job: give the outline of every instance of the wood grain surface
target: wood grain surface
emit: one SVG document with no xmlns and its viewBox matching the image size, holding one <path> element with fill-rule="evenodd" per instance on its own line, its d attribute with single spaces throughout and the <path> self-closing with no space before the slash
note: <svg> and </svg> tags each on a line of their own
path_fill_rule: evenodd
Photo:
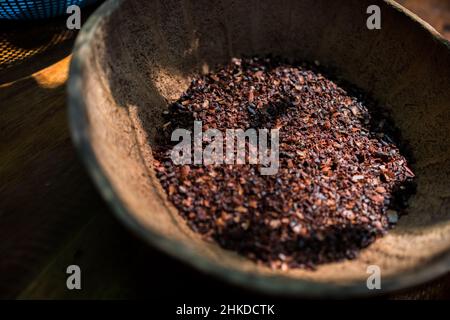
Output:
<svg viewBox="0 0 450 320">
<path fill-rule="evenodd" d="M 44 299 L 83 298 L 117 299 L 128 298 L 165 298 L 177 295 L 207 299 L 213 291 L 219 295 L 245 297 L 256 294 L 240 288 L 230 286 L 190 268 L 145 245 L 128 232 L 112 215 L 91 182 L 72 145 L 68 129 L 65 84 L 67 79 L 71 48 L 75 33 L 68 40 L 7 69 L 0 64 L 0 279 L 0 298 Z M 399 2 L 413 11 L 450 39 L 450 0 L 404 0 Z M 450 274 L 430 283 L 385 297 L 392 299 L 450 299 Z M 66 267 L 72 264 L 78 264 L 82 270 L 82 291 L 69 291 L 66 287 Z M 29 28 L 0 24 L 0 29 L 10 37 L 20 33 L 22 39 L 34 37 Z M 27 48 L 26 39 L 21 44 L 13 43 L 17 47 Z"/>
</svg>

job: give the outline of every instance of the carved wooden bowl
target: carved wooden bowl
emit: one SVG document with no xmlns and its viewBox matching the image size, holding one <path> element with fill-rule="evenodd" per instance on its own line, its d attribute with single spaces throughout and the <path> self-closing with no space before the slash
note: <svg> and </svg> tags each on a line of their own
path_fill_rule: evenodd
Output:
<svg viewBox="0 0 450 320">
<path fill-rule="evenodd" d="M 392 1 L 366 0 L 331 1 L 327 0 L 245 1 L 177 0 L 161 1 L 113 1 L 105 3 L 87 22 L 79 35 L 74 52 L 69 82 L 70 121 L 73 138 L 90 173 L 102 194 L 122 221 L 149 243 L 199 269 L 248 288 L 275 294 L 337 297 L 380 293 L 366 288 L 367 266 L 376 265 L 381 268 L 381 291 L 386 292 L 421 283 L 450 270 L 450 45 L 426 23 Z M 187 88 L 194 73 L 229 61 L 231 57 L 267 54 L 309 61 L 318 60 L 349 82 L 364 90 L 391 110 L 395 122 L 414 151 L 417 192 L 410 200 L 408 214 L 400 219 L 398 226 L 366 249 L 354 260 L 322 265 L 316 271 L 306 270 L 274 271 L 206 241 L 191 231 L 167 199 L 152 169 L 152 147 L 162 121 L 162 111 Z M 369 30 L 366 26 L 367 6 L 377 4 L 381 8 L 382 30 Z"/>
</svg>

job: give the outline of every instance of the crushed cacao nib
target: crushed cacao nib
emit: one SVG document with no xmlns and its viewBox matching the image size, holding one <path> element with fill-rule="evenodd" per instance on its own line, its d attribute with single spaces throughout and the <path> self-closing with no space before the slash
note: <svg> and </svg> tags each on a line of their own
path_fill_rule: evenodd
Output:
<svg viewBox="0 0 450 320">
<path fill-rule="evenodd" d="M 319 264 L 355 258 L 360 250 L 368 246 L 394 226 L 403 212 L 412 188 L 414 175 L 391 134 L 395 129 L 387 117 L 373 113 L 374 103 L 351 94 L 318 72 L 303 64 L 288 64 L 276 58 L 235 59 L 212 73 L 195 77 L 188 89 L 179 100 L 169 106 L 158 144 L 154 149 L 154 164 L 156 173 L 170 200 L 191 228 L 224 248 L 236 251 L 255 261 L 277 269 L 298 268 L 314 268 Z M 256 164 L 230 165 L 175 165 L 170 158 L 170 150 L 176 144 L 169 139 L 176 128 L 192 129 L 194 120 L 202 121 L 203 129 L 215 128 L 223 132 L 228 129 L 279 128 L 279 169 L 275 175 L 261 175 Z"/>
</svg>

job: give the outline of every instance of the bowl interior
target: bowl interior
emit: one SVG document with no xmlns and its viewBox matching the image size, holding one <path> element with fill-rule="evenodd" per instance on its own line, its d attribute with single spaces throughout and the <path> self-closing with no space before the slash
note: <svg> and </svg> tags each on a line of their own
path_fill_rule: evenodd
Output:
<svg viewBox="0 0 450 320">
<path fill-rule="evenodd" d="M 121 218 L 144 238 L 166 251 L 202 269 L 242 284 L 280 293 L 332 294 L 368 293 L 366 283 L 368 265 L 378 265 L 382 272 L 382 288 L 388 290 L 414 284 L 448 270 L 450 242 L 450 92 L 450 50 L 448 45 L 436 32 L 392 2 L 352 0 L 344 2 L 323 0 L 247 1 L 146 1 L 131 0 L 127 1 L 110 1 L 94 14 L 80 34 L 75 51 L 70 80 L 71 125 L 74 138 L 99 188 Z M 400 219 L 397 228 L 362 252 L 356 260 L 322 265 L 315 271 L 303 270 L 273 271 L 205 241 L 191 231 L 167 199 L 152 169 L 152 147 L 162 122 L 162 112 L 187 89 L 193 74 L 210 70 L 219 63 L 227 63 L 231 57 L 262 55 L 278 55 L 288 59 L 318 61 L 344 79 L 362 89 L 390 109 L 396 125 L 412 148 L 415 161 L 413 168 L 416 174 L 417 192 L 409 201 L 408 215 Z M 380 5 L 382 15 L 382 30 L 370 30 L 366 27 L 367 7 L 372 4 Z"/>
</svg>

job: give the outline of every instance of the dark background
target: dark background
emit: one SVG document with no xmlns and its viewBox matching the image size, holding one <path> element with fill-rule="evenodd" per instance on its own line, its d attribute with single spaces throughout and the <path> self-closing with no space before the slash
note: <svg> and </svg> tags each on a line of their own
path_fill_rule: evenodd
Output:
<svg viewBox="0 0 450 320">
<path fill-rule="evenodd" d="M 241 288 L 233 287 L 198 272 L 149 247 L 137 239 L 118 222 L 98 194 L 72 146 L 68 128 L 65 87 L 71 50 L 76 33 L 65 28 L 65 19 L 52 19 L 44 22 L 13 23 L 0 20 L 0 298 L 83 298 L 113 298 L 176 298 L 182 301 L 210 301 L 215 298 L 228 297 L 247 299 L 265 298 Z M 450 0 L 401 0 L 400 2 L 432 25 L 450 40 Z M 432 282 L 419 287 L 380 297 L 391 299 L 450 299 L 450 273 Z M 70 291 L 66 289 L 66 266 L 78 264 L 82 270 L 82 291 Z M 84 19 L 93 11 L 93 7 L 82 10 Z"/>
</svg>

